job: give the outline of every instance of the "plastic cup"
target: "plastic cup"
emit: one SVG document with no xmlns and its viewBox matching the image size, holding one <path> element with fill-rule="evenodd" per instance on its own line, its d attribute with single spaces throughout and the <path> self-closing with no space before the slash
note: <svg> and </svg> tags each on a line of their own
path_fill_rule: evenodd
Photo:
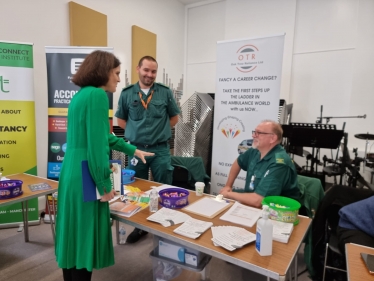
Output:
<svg viewBox="0 0 374 281">
<path fill-rule="evenodd" d="M 197 182 L 195 183 L 195 187 L 196 195 L 198 196 L 202 196 L 204 192 L 204 190 L 205 184 L 202 182 Z"/>
</svg>

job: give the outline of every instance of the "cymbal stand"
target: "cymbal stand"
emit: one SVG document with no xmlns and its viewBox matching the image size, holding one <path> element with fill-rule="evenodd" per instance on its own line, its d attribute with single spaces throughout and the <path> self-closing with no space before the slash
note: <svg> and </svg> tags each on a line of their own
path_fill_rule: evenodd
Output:
<svg viewBox="0 0 374 281">
<path fill-rule="evenodd" d="M 367 149 L 369 142 L 368 137 L 366 140 L 365 151 L 363 163 L 363 172 L 365 172 L 366 161 L 367 157 Z"/>
</svg>

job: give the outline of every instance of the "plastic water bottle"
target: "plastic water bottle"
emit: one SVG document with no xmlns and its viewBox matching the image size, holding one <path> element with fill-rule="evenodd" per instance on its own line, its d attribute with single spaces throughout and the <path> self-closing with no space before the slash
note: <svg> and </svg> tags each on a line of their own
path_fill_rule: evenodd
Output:
<svg viewBox="0 0 374 281">
<path fill-rule="evenodd" d="M 126 230 L 125 230 L 124 226 L 121 226 L 119 230 L 119 243 L 121 244 L 125 244 L 126 242 L 126 237 L 125 239 L 126 234 Z"/>
<path fill-rule="evenodd" d="M 158 210 L 158 193 L 156 189 L 154 188 L 153 188 L 150 193 L 149 198 L 150 198 L 149 205 L 150 212 L 157 212 Z"/>
<path fill-rule="evenodd" d="M 257 224 L 256 233 L 256 249 L 258 253 L 262 256 L 267 256 L 272 255 L 273 229 L 273 225 L 269 219 L 268 220 L 269 212 L 269 208 L 267 205 L 263 205 L 262 218 L 258 220 Z"/>
</svg>

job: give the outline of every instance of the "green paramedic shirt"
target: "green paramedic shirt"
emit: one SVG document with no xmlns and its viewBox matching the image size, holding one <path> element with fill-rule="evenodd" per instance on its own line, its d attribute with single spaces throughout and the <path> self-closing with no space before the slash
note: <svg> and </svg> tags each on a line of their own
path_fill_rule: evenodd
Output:
<svg viewBox="0 0 374 281">
<path fill-rule="evenodd" d="M 280 145 L 276 145 L 272 150 L 267 153 L 263 159 L 260 159 L 260 152 L 256 149 L 250 148 L 243 154 L 238 157 L 237 161 L 241 169 L 247 171 L 246 181 L 244 190 L 242 189 L 232 189 L 236 192 L 244 192 L 249 193 L 254 192 L 264 197 L 269 196 L 278 196 L 278 195 L 300 200 L 300 194 L 297 183 L 297 175 L 296 170 L 292 161 L 284 149 Z M 254 189 L 250 190 L 250 183 L 253 175 L 255 176 L 254 185 Z"/>
<path fill-rule="evenodd" d="M 118 104 L 118 108 L 115 116 L 126 121 L 125 138 L 132 143 L 151 145 L 167 141 L 171 138 L 170 116 L 171 117 L 178 115 L 180 111 L 178 107 L 171 91 L 168 87 L 158 83 L 154 83 L 147 95 L 141 92 L 138 82 L 123 89 L 120 96 Z M 142 93 L 142 97 L 145 103 L 147 102 L 147 98 L 153 89 L 154 92 L 151 101 L 149 102 L 147 111 L 143 106 L 138 93 Z"/>
</svg>

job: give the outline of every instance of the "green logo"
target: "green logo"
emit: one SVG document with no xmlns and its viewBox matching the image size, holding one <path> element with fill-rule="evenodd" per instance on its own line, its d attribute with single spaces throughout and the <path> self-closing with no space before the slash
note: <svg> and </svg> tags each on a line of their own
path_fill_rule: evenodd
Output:
<svg viewBox="0 0 374 281">
<path fill-rule="evenodd" d="M 53 153 L 57 153 L 60 152 L 61 148 L 60 144 L 58 143 L 52 143 L 51 146 L 51 150 Z"/>
<path fill-rule="evenodd" d="M 0 89 L 3 93 L 7 93 L 10 91 L 6 91 L 4 88 L 4 84 L 9 84 L 9 80 L 3 79 L 3 76 L 0 76 Z"/>
</svg>

